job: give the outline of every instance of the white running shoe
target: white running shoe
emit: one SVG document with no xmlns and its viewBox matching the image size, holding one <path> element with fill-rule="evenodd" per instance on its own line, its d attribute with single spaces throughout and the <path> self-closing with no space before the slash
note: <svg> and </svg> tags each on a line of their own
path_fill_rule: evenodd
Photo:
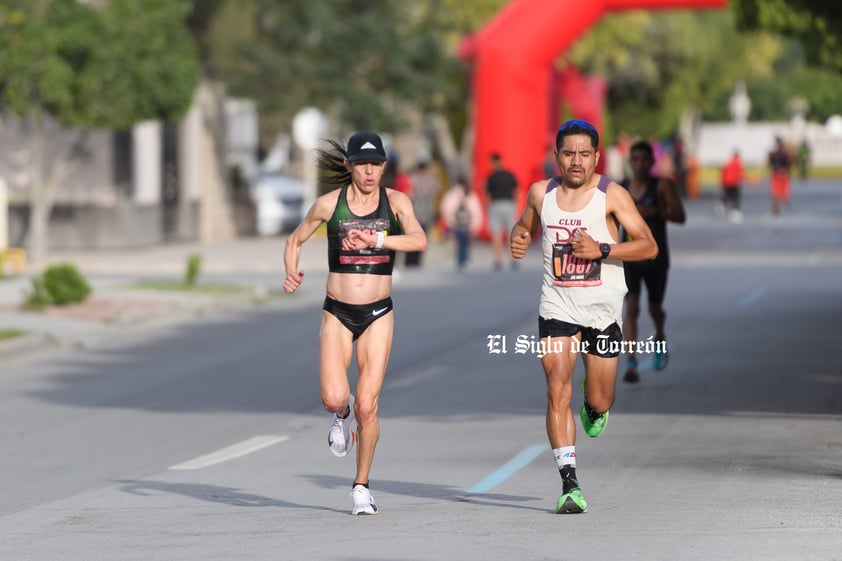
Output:
<svg viewBox="0 0 842 561">
<path fill-rule="evenodd" d="M 350 414 L 345 418 L 340 418 L 335 412 L 328 438 L 329 446 L 333 454 L 338 457 L 344 457 L 352 449 L 355 439 L 355 435 L 351 428 L 351 424 L 354 417 L 354 396 L 350 395 L 348 405 Z"/>
<path fill-rule="evenodd" d="M 351 494 L 354 504 L 352 512 L 352 515 L 373 515 L 379 512 L 377 507 L 374 503 L 371 495 L 369 489 L 362 485 L 357 484 L 353 487 Z"/>
<path fill-rule="evenodd" d="M 735 209 L 728 212 L 728 219 L 731 223 L 738 224 L 743 222 L 743 215 L 741 211 Z"/>
</svg>

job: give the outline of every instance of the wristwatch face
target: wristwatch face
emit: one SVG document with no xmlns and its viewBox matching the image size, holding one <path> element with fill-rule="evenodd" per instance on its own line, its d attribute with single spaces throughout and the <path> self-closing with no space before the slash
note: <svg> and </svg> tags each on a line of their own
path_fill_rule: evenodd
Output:
<svg viewBox="0 0 842 561">
<path fill-rule="evenodd" d="M 600 246 L 600 250 L 602 254 L 602 258 L 607 258 L 610 252 L 610 244 L 605 243 L 601 243 Z"/>
</svg>

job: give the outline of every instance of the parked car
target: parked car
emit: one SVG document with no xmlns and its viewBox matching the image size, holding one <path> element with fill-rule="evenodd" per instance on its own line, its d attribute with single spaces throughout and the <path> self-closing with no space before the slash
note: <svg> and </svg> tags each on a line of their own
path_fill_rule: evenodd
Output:
<svg viewBox="0 0 842 561">
<path fill-rule="evenodd" d="M 258 176 L 252 188 L 252 196 L 255 203 L 256 211 L 257 233 L 262 236 L 276 235 L 291 231 L 302 221 L 305 209 L 303 207 L 306 188 L 306 183 L 295 177 L 279 173 L 266 173 Z"/>
</svg>

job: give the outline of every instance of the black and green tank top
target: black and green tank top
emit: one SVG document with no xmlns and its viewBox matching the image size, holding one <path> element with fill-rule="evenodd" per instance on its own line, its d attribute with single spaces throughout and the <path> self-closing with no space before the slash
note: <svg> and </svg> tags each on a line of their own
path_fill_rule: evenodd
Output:
<svg viewBox="0 0 842 561">
<path fill-rule="evenodd" d="M 391 275 L 394 267 L 395 251 L 382 248 L 378 249 L 371 248 L 349 251 L 342 250 L 341 242 L 351 230 L 360 230 L 383 231 L 388 235 L 396 235 L 401 233 L 401 228 L 391 209 L 385 187 L 379 187 L 379 204 L 373 212 L 365 216 L 357 216 L 349 208 L 347 202 L 347 186 L 341 188 L 336 207 L 327 225 L 329 271 L 336 273 L 351 273 Z"/>
</svg>

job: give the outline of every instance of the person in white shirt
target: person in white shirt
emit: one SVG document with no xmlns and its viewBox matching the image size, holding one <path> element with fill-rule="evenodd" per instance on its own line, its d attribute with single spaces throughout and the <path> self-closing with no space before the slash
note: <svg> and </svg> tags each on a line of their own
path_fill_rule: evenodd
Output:
<svg viewBox="0 0 842 561">
<path fill-rule="evenodd" d="M 523 259 L 536 231 L 541 230 L 544 270 L 539 309 L 539 335 L 541 339 L 552 338 L 546 348 L 562 350 L 548 353 L 541 358 L 548 389 L 546 424 L 549 439 L 562 479 L 562 492 L 556 504 L 556 513 L 579 513 L 588 510 L 575 473 L 575 422 L 571 407 L 574 369 L 577 356 L 581 354 L 586 369 L 582 384 L 584 403 L 579 415 L 584 429 L 590 437 L 598 437 L 606 428 L 610 408 L 614 402 L 618 360 L 623 341 L 621 326 L 623 301 L 626 290 L 622 261 L 653 259 L 657 255 L 658 246 L 627 190 L 606 177 L 595 173 L 598 160 L 599 134 L 591 122 L 572 120 L 561 124 L 556 137 L 556 155 L 561 175 L 534 183 L 530 188 L 524 210 L 511 232 L 510 248 L 513 259 Z M 628 233 L 628 241 L 619 241 L 619 226 Z"/>
</svg>

